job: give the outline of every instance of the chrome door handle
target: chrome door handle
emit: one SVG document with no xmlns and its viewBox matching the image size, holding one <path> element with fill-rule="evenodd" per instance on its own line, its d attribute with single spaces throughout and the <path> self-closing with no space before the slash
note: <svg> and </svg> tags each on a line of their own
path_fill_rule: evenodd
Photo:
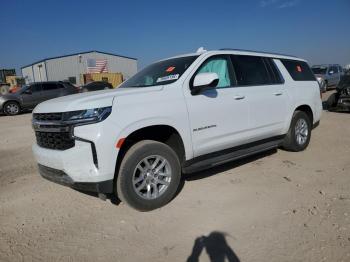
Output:
<svg viewBox="0 0 350 262">
<path fill-rule="evenodd" d="M 272 93 L 276 96 L 279 96 L 283 94 L 282 92 L 281 92 Z"/>
<path fill-rule="evenodd" d="M 245 98 L 245 96 L 237 95 L 233 97 L 235 98 L 233 99 L 237 100 L 241 100 Z"/>
</svg>

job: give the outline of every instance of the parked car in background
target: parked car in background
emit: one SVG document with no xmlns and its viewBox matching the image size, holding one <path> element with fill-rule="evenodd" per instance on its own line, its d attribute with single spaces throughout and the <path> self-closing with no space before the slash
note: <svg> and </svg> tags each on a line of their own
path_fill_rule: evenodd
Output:
<svg viewBox="0 0 350 262">
<path fill-rule="evenodd" d="M 93 81 L 95 82 L 91 82 L 81 87 L 81 92 L 85 92 L 94 91 L 102 90 L 113 89 L 113 88 L 112 84 L 109 83 L 104 81 Z"/>
<path fill-rule="evenodd" d="M 325 93 L 327 90 L 327 86 L 325 80 L 321 77 L 316 77 L 317 80 L 320 88 L 320 92 L 323 93 Z"/>
<path fill-rule="evenodd" d="M 264 151 L 280 147 L 290 151 L 302 151 L 308 146 L 312 130 L 320 120 L 322 109 L 319 87 L 314 75 L 305 60 L 291 56 L 229 49 L 214 51 L 201 50 L 196 53 L 179 56 L 159 61 L 145 68 L 118 87 L 108 92 L 94 92 L 55 99 L 40 104 L 33 110 L 33 126 L 36 137 L 33 150 L 41 175 L 48 180 L 80 190 L 98 193 L 105 198 L 106 194 L 114 193 L 124 202 L 136 209 L 146 211 L 161 207 L 167 203 L 175 196 L 180 184 L 182 174 L 201 170 Z"/>
<path fill-rule="evenodd" d="M 22 88 L 12 93 L 7 94 L 0 97 L 0 111 L 7 115 L 16 115 L 24 110 L 28 110 L 32 109 L 41 102 L 51 99 L 67 95 L 78 93 L 78 89 L 70 83 L 58 81 L 59 82 L 38 82 L 23 86 Z"/>
<path fill-rule="evenodd" d="M 313 72 L 318 80 L 320 78 L 324 80 L 326 84 L 327 91 L 329 87 L 336 86 L 340 81 L 343 74 L 343 70 L 341 66 L 337 64 L 325 64 L 323 65 L 315 65 L 311 68 Z"/>
<path fill-rule="evenodd" d="M 327 103 L 327 109 L 330 111 L 350 111 L 350 75 L 346 74 L 348 75 L 344 75 L 336 88 L 336 93 L 334 93 L 328 98 Z"/>
</svg>

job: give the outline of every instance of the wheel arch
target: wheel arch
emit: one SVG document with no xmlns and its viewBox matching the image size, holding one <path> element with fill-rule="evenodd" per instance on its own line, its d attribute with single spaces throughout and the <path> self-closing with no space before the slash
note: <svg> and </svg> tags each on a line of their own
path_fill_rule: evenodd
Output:
<svg viewBox="0 0 350 262">
<path fill-rule="evenodd" d="M 174 127 L 170 125 L 166 124 L 161 124 L 157 125 L 150 125 L 138 128 L 129 133 L 126 137 L 122 137 L 123 141 L 118 153 L 115 166 L 114 180 L 117 180 L 120 165 L 127 151 L 136 143 L 143 140 L 153 140 L 164 143 L 171 147 L 175 152 L 178 156 L 181 164 L 186 160 L 186 151 L 185 142 L 179 131 Z"/>
<path fill-rule="evenodd" d="M 311 124 L 313 124 L 314 116 L 313 110 L 312 109 L 309 105 L 305 104 L 301 105 L 299 105 L 294 111 L 294 112 L 297 111 L 301 111 L 307 114 L 310 120 Z"/>
</svg>

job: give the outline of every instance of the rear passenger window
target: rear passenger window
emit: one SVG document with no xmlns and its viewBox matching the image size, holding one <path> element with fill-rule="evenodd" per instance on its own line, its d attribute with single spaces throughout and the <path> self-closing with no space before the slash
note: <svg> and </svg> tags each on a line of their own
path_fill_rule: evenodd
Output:
<svg viewBox="0 0 350 262">
<path fill-rule="evenodd" d="M 283 59 L 281 59 L 281 61 L 293 79 L 293 80 L 298 81 L 316 81 L 315 77 L 313 73 L 306 62 L 293 60 Z"/>
<path fill-rule="evenodd" d="M 280 84 L 284 83 L 284 80 L 280 72 L 272 58 L 265 57 L 264 60 L 267 68 L 269 72 L 271 83 L 272 84 Z"/>
<path fill-rule="evenodd" d="M 43 91 L 47 91 L 54 90 L 58 88 L 56 84 L 57 83 L 45 83 L 41 85 L 43 86 L 42 87 Z"/>
<path fill-rule="evenodd" d="M 31 90 L 31 92 L 35 93 L 36 92 L 40 92 L 41 90 L 41 84 L 35 84 L 31 85 L 29 89 Z"/>
<path fill-rule="evenodd" d="M 262 58 L 255 56 L 235 55 L 231 55 L 231 58 L 238 86 L 261 85 L 270 84 L 271 82 L 267 69 Z"/>
</svg>

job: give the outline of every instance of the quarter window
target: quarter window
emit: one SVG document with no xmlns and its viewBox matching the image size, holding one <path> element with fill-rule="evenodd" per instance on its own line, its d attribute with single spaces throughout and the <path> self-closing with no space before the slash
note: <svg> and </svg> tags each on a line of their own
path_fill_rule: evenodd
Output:
<svg viewBox="0 0 350 262">
<path fill-rule="evenodd" d="M 306 62 L 300 61 L 295 60 L 281 59 L 281 61 L 293 79 L 293 80 L 298 81 L 316 81 L 315 77 L 313 73 Z"/>
<path fill-rule="evenodd" d="M 238 86 L 261 85 L 271 84 L 271 81 L 267 69 L 262 58 L 256 56 L 236 55 L 232 55 L 231 58 L 236 78 Z"/>
</svg>

